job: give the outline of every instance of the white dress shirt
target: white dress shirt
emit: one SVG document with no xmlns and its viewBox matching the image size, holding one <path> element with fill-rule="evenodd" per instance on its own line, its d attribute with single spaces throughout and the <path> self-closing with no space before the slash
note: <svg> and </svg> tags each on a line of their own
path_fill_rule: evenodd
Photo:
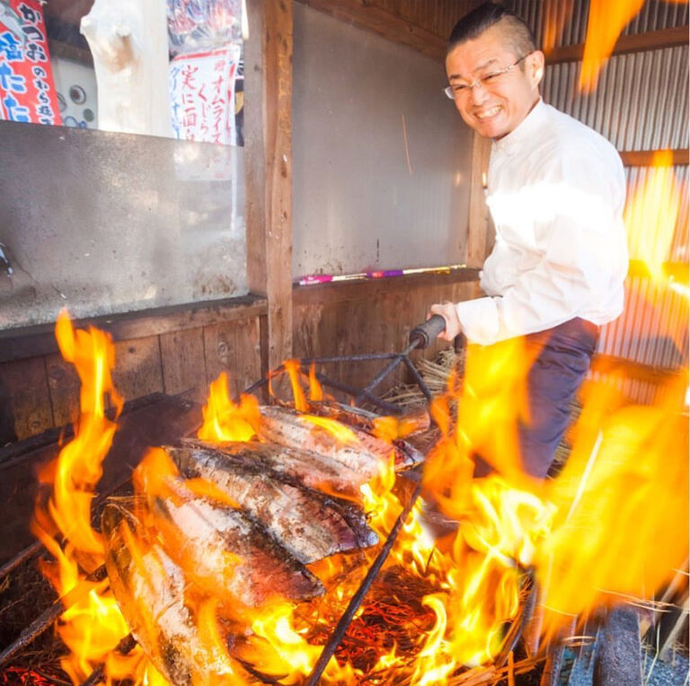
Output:
<svg viewBox="0 0 690 686">
<path fill-rule="evenodd" d="M 487 296 L 455 305 L 463 331 L 470 342 L 488 345 L 498 341 L 551 328 L 576 317 L 601 325 L 614 319 L 622 312 L 624 296 L 623 284 L 628 268 L 627 240 L 622 217 L 625 198 L 625 180 L 622 162 L 615 148 L 598 133 L 540 100 L 518 127 L 492 145 L 488 179 L 487 202 L 496 228 L 496 243 L 480 274 L 480 284 Z"/>
</svg>

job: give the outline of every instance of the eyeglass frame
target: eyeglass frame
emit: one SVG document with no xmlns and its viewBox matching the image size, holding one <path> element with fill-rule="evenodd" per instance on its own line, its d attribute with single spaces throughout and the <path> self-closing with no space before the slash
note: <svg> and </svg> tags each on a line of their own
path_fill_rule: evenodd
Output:
<svg viewBox="0 0 690 686">
<path fill-rule="evenodd" d="M 463 94 L 469 94 L 475 88 L 481 85 L 483 88 L 487 88 L 486 80 L 497 77 L 510 72 L 521 62 L 531 55 L 534 51 L 528 53 L 507 67 L 477 77 L 468 84 L 448 85 L 442 89 L 445 94 L 449 99 L 454 100 Z M 459 85 L 461 90 L 455 91 L 455 90 Z"/>
</svg>

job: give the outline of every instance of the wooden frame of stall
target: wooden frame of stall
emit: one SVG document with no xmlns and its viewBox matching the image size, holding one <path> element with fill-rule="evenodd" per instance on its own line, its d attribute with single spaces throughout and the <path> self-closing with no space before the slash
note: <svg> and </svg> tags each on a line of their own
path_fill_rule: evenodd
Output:
<svg viewBox="0 0 690 686">
<path fill-rule="evenodd" d="M 247 44 L 245 71 L 246 114 L 245 136 L 247 272 L 250 295 L 243 298 L 98 318 L 91 321 L 112 334 L 117 347 L 116 386 L 128 400 L 158 391 L 173 394 L 189 391 L 196 400 L 205 398 L 208 381 L 227 370 L 236 392 L 288 357 L 394 351 L 403 347 L 411 327 L 423 319 L 431 302 L 469 299 L 478 292 L 477 273 L 490 247 L 487 212 L 483 199 L 482 178 L 488 164 L 489 143 L 476 137 L 473 142 L 466 264 L 468 268 L 460 273 L 404 276 L 393 279 L 293 287 L 289 256 L 292 248 L 291 209 L 292 178 L 291 117 L 292 75 L 292 3 L 288 0 L 248 0 L 250 35 L 263 37 Z M 73 420 L 79 396 L 76 375 L 59 357 L 51 326 L 0 332 L 0 443 L 25 438 Z M 446 37 L 457 17 L 477 3 L 471 0 L 426 2 L 377 0 L 298 0 L 305 4 L 443 61 Z M 687 26 L 620 38 L 614 53 L 626 53 L 687 44 Z M 551 63 L 581 60 L 583 45 L 557 49 L 547 57 Z M 626 166 L 647 166 L 654 151 L 622 152 Z M 355 384 L 365 381 L 367 370 L 354 371 L 347 381 Z M 688 150 L 675 150 L 675 163 L 688 165 Z M 392 313 L 405 311 L 404 322 Z"/>
</svg>

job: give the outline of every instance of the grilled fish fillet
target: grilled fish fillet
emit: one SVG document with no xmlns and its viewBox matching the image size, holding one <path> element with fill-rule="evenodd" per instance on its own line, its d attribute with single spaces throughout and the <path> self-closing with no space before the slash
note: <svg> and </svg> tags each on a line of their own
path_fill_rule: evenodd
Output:
<svg viewBox="0 0 690 686">
<path fill-rule="evenodd" d="M 272 443 L 246 442 L 226 442 L 218 444 L 206 443 L 197 439 L 182 439 L 183 446 L 198 447 L 221 452 L 231 458 L 254 461 L 263 464 L 267 468 L 287 477 L 298 481 L 310 488 L 331 493 L 338 493 L 351 496 L 359 494 L 359 486 L 366 482 L 365 478 L 359 473 L 326 456 L 312 451 L 300 450 Z"/>
<path fill-rule="evenodd" d="M 319 580 L 241 511 L 196 495 L 187 489 L 181 479 L 169 478 L 167 482 L 173 497 L 155 496 L 149 500 L 154 525 L 163 540 L 165 552 L 186 571 L 187 578 L 195 582 L 199 588 L 226 604 L 232 605 L 235 600 L 252 607 L 265 603 L 273 597 L 280 596 L 292 600 L 305 600 L 324 594 L 324 588 Z"/>
<path fill-rule="evenodd" d="M 174 686 L 234 686 L 250 682 L 245 670 L 211 641 L 202 638 L 205 627 L 199 623 L 185 603 L 184 593 L 186 584 L 182 569 L 175 564 L 156 543 L 148 539 L 143 527 L 130 511 L 119 505 L 107 504 L 101 517 L 106 550 L 106 567 L 111 588 L 131 632 L 158 671 Z"/>
<path fill-rule="evenodd" d="M 404 469 L 422 461 L 423 456 L 410 445 L 406 451 L 396 442 L 390 443 L 363 430 L 355 424 L 347 425 L 331 417 L 303 414 L 291 409 L 279 406 L 262 406 L 259 432 L 262 439 L 294 448 L 301 448 L 323 454 L 362 474 L 367 480 L 381 473 L 393 458 L 396 469 Z"/>
<path fill-rule="evenodd" d="M 250 518 L 261 525 L 300 562 L 307 564 L 331 555 L 374 545 L 379 539 L 369 527 L 361 510 L 346 502 L 335 499 L 291 481 L 251 459 L 225 455 L 218 451 L 194 447 L 169 447 L 164 448 L 185 478 L 201 478 L 214 484 L 225 494 L 240 505 Z"/>
</svg>

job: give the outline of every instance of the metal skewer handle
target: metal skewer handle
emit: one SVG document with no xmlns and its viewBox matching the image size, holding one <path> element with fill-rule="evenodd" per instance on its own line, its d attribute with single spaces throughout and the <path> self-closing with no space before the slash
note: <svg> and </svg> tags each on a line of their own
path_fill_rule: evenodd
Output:
<svg viewBox="0 0 690 686">
<path fill-rule="evenodd" d="M 445 330 L 446 326 L 445 319 L 440 315 L 434 315 L 424 323 L 417 326 L 411 331 L 409 339 L 411 344 L 416 342 L 416 347 L 423 349 L 428 347 L 434 341 L 437 336 Z"/>
</svg>

